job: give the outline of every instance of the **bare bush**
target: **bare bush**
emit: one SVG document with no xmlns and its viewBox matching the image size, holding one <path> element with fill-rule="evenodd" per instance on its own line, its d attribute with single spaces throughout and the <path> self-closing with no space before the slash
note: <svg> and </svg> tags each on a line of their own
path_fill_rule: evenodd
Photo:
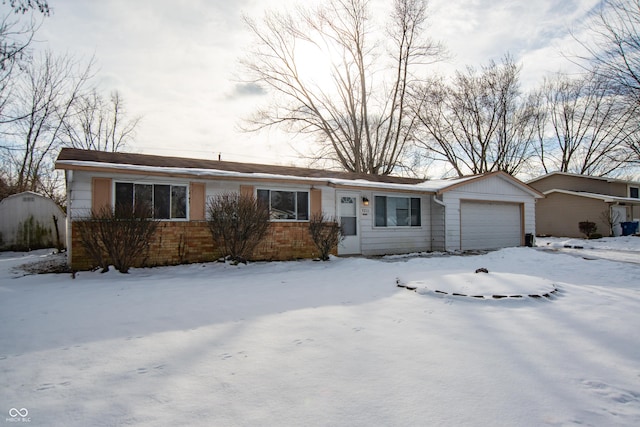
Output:
<svg viewBox="0 0 640 427">
<path fill-rule="evenodd" d="M 608 208 L 602 211 L 600 215 L 600 220 L 604 223 L 608 225 L 609 231 L 609 237 L 614 237 L 614 229 L 615 225 L 620 223 L 622 219 L 620 212 L 614 211 L 610 206 Z"/>
<path fill-rule="evenodd" d="M 580 232 L 584 234 L 585 235 L 587 239 L 589 239 L 593 237 L 597 230 L 597 226 L 595 222 L 587 221 L 581 221 L 580 223 L 579 221 L 579 226 Z"/>
<path fill-rule="evenodd" d="M 323 262 L 329 260 L 329 256 L 332 249 L 336 247 L 344 238 L 341 227 L 335 217 L 328 217 L 323 213 L 319 214 L 314 214 L 309 223 L 309 228 L 312 239 L 316 247 L 320 253 L 320 258 Z"/>
<path fill-rule="evenodd" d="M 81 240 L 83 246 L 99 267 L 105 272 L 109 270 L 109 265 L 113 265 L 120 273 L 127 273 L 136 261 L 140 261 L 148 247 L 149 243 L 157 228 L 158 223 L 149 217 L 149 208 L 141 205 L 135 208 L 119 205 L 114 211 L 109 207 L 105 207 L 96 212 L 92 212 L 90 217 L 76 223 Z"/>
<path fill-rule="evenodd" d="M 262 204 L 252 195 L 231 192 L 218 195 L 210 199 L 208 203 L 208 225 L 215 245 L 223 251 L 223 255 L 235 262 L 245 262 L 251 258 L 255 249 L 266 235 L 269 225 L 270 218 L 268 208 Z"/>
</svg>

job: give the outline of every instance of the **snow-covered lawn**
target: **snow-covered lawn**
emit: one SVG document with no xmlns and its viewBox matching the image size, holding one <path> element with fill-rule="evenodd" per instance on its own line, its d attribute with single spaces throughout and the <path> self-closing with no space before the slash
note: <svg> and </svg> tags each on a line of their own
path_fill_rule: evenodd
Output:
<svg viewBox="0 0 640 427">
<path fill-rule="evenodd" d="M 0 253 L 0 421 L 10 425 L 97 426 L 133 425 L 152 426 L 188 425 L 203 426 L 499 426 L 640 425 L 640 264 L 607 260 L 563 246 L 584 246 L 583 250 L 635 262 L 640 261 L 640 238 L 630 237 L 589 242 L 564 239 L 537 239 L 538 248 L 512 248 L 475 256 L 394 257 L 385 259 L 335 258 L 326 263 L 308 261 L 241 265 L 236 267 L 217 263 L 134 270 L 129 274 L 82 272 L 73 280 L 69 274 L 21 275 L 11 267 L 39 259 L 46 251 L 28 254 Z M 413 291 L 396 286 L 396 281 L 417 288 Z M 483 266 L 489 273 L 473 273 Z"/>
</svg>

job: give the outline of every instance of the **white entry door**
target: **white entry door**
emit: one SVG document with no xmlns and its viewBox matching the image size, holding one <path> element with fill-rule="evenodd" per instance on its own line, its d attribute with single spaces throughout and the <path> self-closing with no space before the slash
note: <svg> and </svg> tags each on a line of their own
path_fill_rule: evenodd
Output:
<svg viewBox="0 0 640 427">
<path fill-rule="evenodd" d="M 627 210 L 626 206 L 621 206 L 615 205 L 611 207 L 611 214 L 614 221 L 613 228 L 613 233 L 616 237 L 622 235 L 622 231 L 621 222 L 627 221 Z M 604 234 L 606 233 L 601 233 Z"/>
<path fill-rule="evenodd" d="M 358 193 L 349 193 L 339 192 L 337 195 L 338 215 L 344 238 L 338 248 L 338 255 L 360 254 L 360 239 L 359 232 L 358 209 Z"/>
</svg>

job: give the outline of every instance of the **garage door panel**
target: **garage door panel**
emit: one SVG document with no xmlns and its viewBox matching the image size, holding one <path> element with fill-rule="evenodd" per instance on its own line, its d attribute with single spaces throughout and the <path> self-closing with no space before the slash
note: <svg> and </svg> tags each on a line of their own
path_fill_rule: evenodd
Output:
<svg viewBox="0 0 640 427">
<path fill-rule="evenodd" d="M 461 250 L 486 249 L 495 249 L 504 247 L 519 246 L 521 242 L 522 227 L 521 222 L 521 209 L 519 204 L 495 202 L 461 202 Z"/>
</svg>

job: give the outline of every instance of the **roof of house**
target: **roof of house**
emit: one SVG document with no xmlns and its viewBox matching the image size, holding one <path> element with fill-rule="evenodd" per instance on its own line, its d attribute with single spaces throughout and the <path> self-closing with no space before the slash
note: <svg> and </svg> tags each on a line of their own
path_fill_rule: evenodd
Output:
<svg viewBox="0 0 640 427">
<path fill-rule="evenodd" d="M 220 161 L 213 160 L 126 153 L 117 153 L 69 148 L 62 148 L 56 162 L 56 169 L 115 171 L 127 173 L 154 173 L 173 176 L 189 176 L 201 178 L 268 180 L 296 180 L 345 187 L 372 188 L 427 193 L 440 193 L 451 190 L 466 183 L 497 175 L 537 197 L 542 197 L 541 193 L 503 172 L 498 172 L 450 179 L 432 180 L 325 170 L 295 167 Z"/>
<path fill-rule="evenodd" d="M 186 170 L 208 170 L 226 172 L 235 172 L 244 174 L 273 175 L 309 178 L 331 178 L 353 180 L 364 180 L 374 182 L 405 184 L 415 184 L 425 181 L 421 179 L 356 173 L 296 167 L 222 161 L 213 160 L 163 156 L 129 153 L 110 152 L 69 148 L 62 148 L 55 165 L 61 169 L 65 169 L 64 165 L 69 161 L 75 161 L 105 163 L 125 165 L 132 165 L 165 168 L 178 168 Z"/>
<path fill-rule="evenodd" d="M 606 203 L 624 203 L 629 204 L 640 205 L 640 199 L 634 198 L 613 196 L 595 193 L 557 189 L 554 189 L 543 192 L 544 196 L 555 193 L 563 194 L 580 197 L 595 199 L 600 200 Z"/>
<path fill-rule="evenodd" d="M 537 177 L 527 181 L 527 185 L 552 176 L 559 175 L 573 177 L 598 180 L 609 182 L 614 182 L 630 184 L 640 184 L 639 182 L 608 177 L 600 176 L 594 176 L 563 172 L 555 171 L 557 172 L 551 172 L 547 174 Z"/>
</svg>

